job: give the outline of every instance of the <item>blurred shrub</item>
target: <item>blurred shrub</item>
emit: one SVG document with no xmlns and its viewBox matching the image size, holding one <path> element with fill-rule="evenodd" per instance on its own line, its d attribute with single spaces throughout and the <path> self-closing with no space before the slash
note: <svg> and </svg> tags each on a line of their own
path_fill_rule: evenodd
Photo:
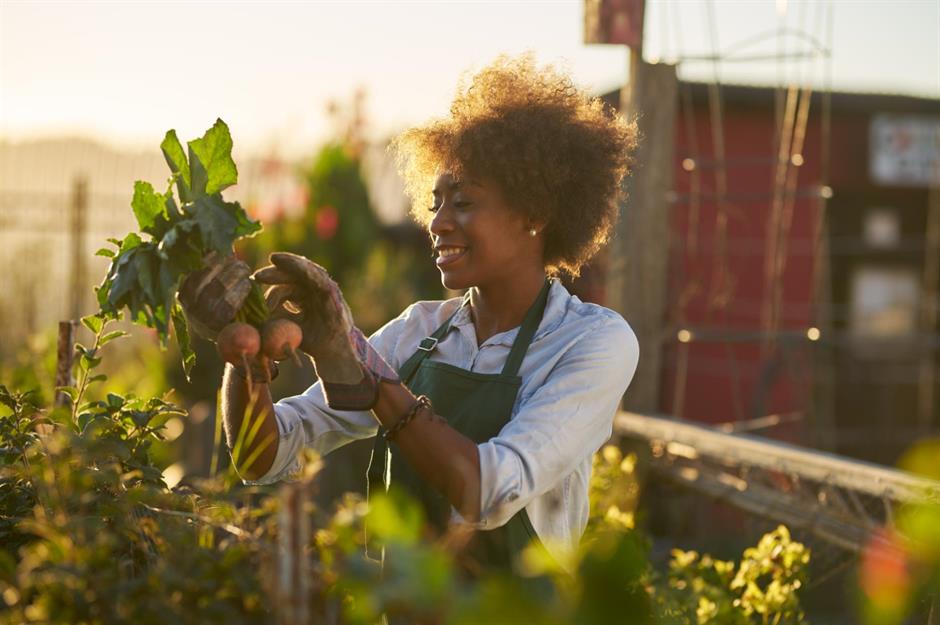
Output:
<svg viewBox="0 0 940 625">
<path fill-rule="evenodd" d="M 864 625 L 901 625 L 919 618 L 928 619 L 928 612 L 940 610 L 940 504 L 935 497 L 932 501 L 927 498 L 922 502 L 905 504 L 897 511 L 894 526 L 879 529 L 873 533 L 862 555 L 859 568 L 859 578 L 861 609 Z M 940 482 L 940 439 L 925 439 L 916 444 L 904 454 L 900 462 L 900 468 L 919 476 Z"/>
</svg>

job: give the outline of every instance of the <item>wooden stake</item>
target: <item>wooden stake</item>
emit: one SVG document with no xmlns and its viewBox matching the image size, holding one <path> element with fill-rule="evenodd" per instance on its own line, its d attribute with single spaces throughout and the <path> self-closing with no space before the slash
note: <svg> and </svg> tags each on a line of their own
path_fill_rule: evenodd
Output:
<svg viewBox="0 0 940 625">
<path fill-rule="evenodd" d="M 277 622 L 281 625 L 306 625 L 309 621 L 309 577 L 307 549 L 310 531 L 309 520 L 305 512 L 306 482 L 297 482 L 283 485 L 280 491 L 281 502 L 278 520 L 279 527 L 278 538 L 278 573 Z"/>
<path fill-rule="evenodd" d="M 74 181 L 71 208 L 70 240 L 71 264 L 69 313 L 72 319 L 77 319 L 82 316 L 83 301 L 85 293 L 89 290 L 89 286 L 86 282 L 85 254 L 84 245 L 88 196 L 88 182 L 84 177 L 77 177 Z"/>
<path fill-rule="evenodd" d="M 74 335 L 77 324 L 74 320 L 59 321 L 58 328 L 57 355 L 57 363 L 55 383 L 56 388 L 74 386 L 74 380 L 72 375 L 74 359 Z M 71 407 L 71 398 L 69 394 L 59 390 L 55 395 L 55 408 L 63 407 L 67 409 Z"/>
</svg>

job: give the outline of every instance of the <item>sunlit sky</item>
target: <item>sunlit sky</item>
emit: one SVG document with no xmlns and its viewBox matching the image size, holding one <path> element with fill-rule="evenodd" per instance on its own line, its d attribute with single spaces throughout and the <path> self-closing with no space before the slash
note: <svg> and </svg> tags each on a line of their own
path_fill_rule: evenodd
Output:
<svg viewBox="0 0 940 625">
<path fill-rule="evenodd" d="M 368 90 L 367 110 L 374 138 L 445 113 L 460 72 L 484 65 L 500 53 L 533 49 L 540 61 L 566 65 L 580 85 L 601 93 L 625 81 L 629 55 L 623 46 L 582 44 L 583 1 L 399 2 L 22 2 L 0 0 L 0 137 L 15 140 L 62 134 L 89 136 L 125 147 L 150 147 L 158 144 L 165 130 L 174 126 L 184 138 L 197 135 L 220 116 L 230 124 L 236 143 L 254 150 L 276 150 L 285 155 L 303 153 L 331 132 L 324 105 L 329 98 L 347 99 L 358 86 Z M 729 50 L 757 35 L 763 43 L 738 50 L 740 55 L 790 54 L 813 49 L 808 38 L 774 36 L 779 27 L 802 31 L 832 49 L 831 83 L 836 89 L 906 93 L 940 98 L 940 3 L 936 0 L 714 0 L 647 0 L 645 57 L 669 60 Z M 722 81 L 776 84 L 803 79 L 826 84 L 824 60 L 768 61 L 726 63 L 683 61 L 679 75 L 688 79 L 711 80 L 717 72 Z M 716 41 L 710 39 L 710 5 Z"/>
</svg>

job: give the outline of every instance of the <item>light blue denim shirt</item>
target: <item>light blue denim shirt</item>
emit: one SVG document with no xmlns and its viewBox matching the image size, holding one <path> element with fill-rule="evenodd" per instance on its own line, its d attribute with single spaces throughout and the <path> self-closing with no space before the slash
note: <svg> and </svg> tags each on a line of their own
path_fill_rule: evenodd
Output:
<svg viewBox="0 0 940 625">
<path fill-rule="evenodd" d="M 478 445 L 481 470 L 481 520 L 476 526 L 488 530 L 503 525 L 524 506 L 538 535 L 549 550 L 564 561 L 564 552 L 576 545 L 586 527 L 589 511 L 589 483 L 593 455 L 611 435 L 613 419 L 621 398 L 636 370 L 640 350 L 633 331 L 620 315 L 604 307 L 582 302 L 554 279 L 541 322 L 519 371 L 522 383 L 509 421 L 495 438 Z M 254 483 L 271 483 L 288 477 L 299 469 L 298 452 L 306 445 L 323 455 L 354 440 L 376 436 L 377 422 L 371 412 L 349 412 L 330 410 L 325 401 L 318 382 L 299 395 L 286 398 L 274 404 L 280 437 L 276 458 L 268 473 Z M 479 346 L 467 306 L 454 317 L 450 330 L 439 343 L 429 359 L 483 374 L 500 373 L 518 331 L 518 327 L 492 336 Z M 415 352 L 419 342 L 437 329 L 460 306 L 460 297 L 443 301 L 418 301 L 370 337 L 370 343 L 396 369 Z M 454 510 L 453 521 L 462 521 Z"/>
</svg>

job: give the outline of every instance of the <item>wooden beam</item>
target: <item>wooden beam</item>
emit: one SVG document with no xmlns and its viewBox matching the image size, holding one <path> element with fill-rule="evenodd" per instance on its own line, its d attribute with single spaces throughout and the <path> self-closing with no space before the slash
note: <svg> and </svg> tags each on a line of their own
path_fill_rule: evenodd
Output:
<svg viewBox="0 0 940 625">
<path fill-rule="evenodd" d="M 690 450 L 698 458 L 715 460 L 724 464 L 757 467 L 797 476 L 802 480 L 825 483 L 901 503 L 931 502 L 940 503 L 940 482 L 920 477 L 895 469 L 750 435 L 723 433 L 707 426 L 622 411 L 615 418 L 614 431 L 616 435 L 658 443 L 678 444 Z"/>
</svg>

